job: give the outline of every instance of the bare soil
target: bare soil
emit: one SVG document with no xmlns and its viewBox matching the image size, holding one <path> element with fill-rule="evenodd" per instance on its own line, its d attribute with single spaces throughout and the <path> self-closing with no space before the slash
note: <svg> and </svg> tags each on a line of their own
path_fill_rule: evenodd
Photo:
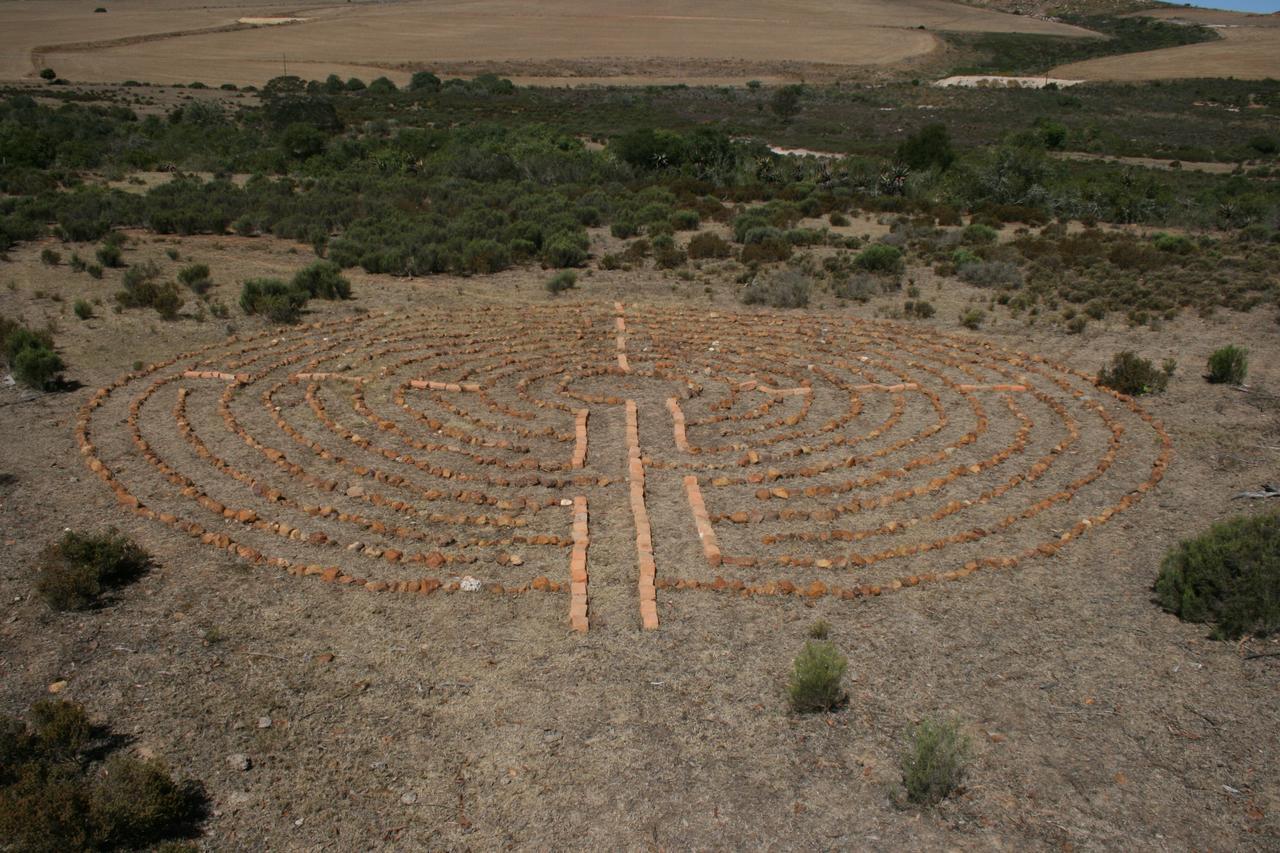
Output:
<svg viewBox="0 0 1280 853">
<path fill-rule="evenodd" d="M 353 273 L 354 302 L 311 304 L 310 329 L 272 330 L 253 318 L 163 320 L 109 308 L 119 271 L 99 282 L 39 263 L 40 244 L 20 247 L 0 269 L 1 312 L 38 325 L 50 319 L 78 390 L 46 395 L 0 389 L 0 530 L 0 711 L 17 714 L 54 684 L 133 739 L 128 747 L 206 781 L 215 809 L 202 843 L 207 849 L 638 848 L 1275 848 L 1280 837 L 1280 696 L 1275 642 L 1222 643 L 1158 610 L 1149 591 L 1163 553 L 1182 536 L 1246 507 L 1230 496 L 1277 475 L 1280 434 L 1275 316 L 1262 312 L 1181 318 L 1155 331 L 1099 322 L 1073 337 L 997 313 L 981 332 L 957 336 L 956 316 L 985 295 L 923 269 L 909 272 L 938 310 L 936 320 L 883 324 L 899 297 L 848 308 L 825 296 L 804 312 L 748 311 L 736 302 L 725 264 L 703 264 L 690 281 L 648 269 L 583 274 L 575 291 L 552 298 L 535 268 L 488 277 L 407 280 Z M 230 408 L 249 435 L 283 449 L 310 474 L 395 492 L 345 463 L 401 470 L 412 484 L 435 481 L 346 441 L 305 401 L 309 385 L 332 423 L 477 478 L 512 473 L 454 452 L 409 451 L 405 441 L 458 442 L 394 403 L 392 389 L 406 378 L 483 381 L 493 402 L 534 411 L 528 420 L 486 407 L 473 392 L 408 391 L 407 403 L 457 431 L 529 445 L 545 464 L 569 460 L 573 441 L 479 428 L 478 421 L 572 433 L 571 412 L 531 405 L 532 398 L 591 408 L 587 467 L 539 475 L 588 478 L 562 488 L 438 482 L 512 497 L 586 495 L 590 501 L 590 631 L 569 630 L 569 592 L 514 591 L 539 575 L 566 582 L 568 549 L 554 545 L 520 547 L 521 566 L 494 562 L 510 546 L 474 546 L 478 563 L 412 570 L 383 556 L 297 541 L 255 525 L 216 521 L 166 481 L 130 438 L 129 403 L 155 381 L 191 366 L 265 373 L 234 392 Z M 900 371 L 935 391 L 951 423 L 922 438 L 939 413 L 921 394 L 903 394 L 898 425 L 849 452 L 881 455 L 851 469 L 863 475 L 949 445 L 966 464 L 1016 443 L 1020 409 L 1032 422 L 1023 447 L 981 474 L 852 519 L 858 528 L 913 518 L 953 496 L 974 501 L 1010 473 L 1023 472 L 1069 434 L 1050 404 L 1094 399 L 1125 426 L 1113 467 L 1067 502 L 975 546 L 961 544 L 859 570 L 768 565 L 767 558 L 877 549 L 815 540 L 762 545 L 761 534 L 822 533 L 852 521 L 714 522 L 726 555 L 764 557 L 757 567 L 707 565 L 680 482 L 691 471 L 701 480 L 709 511 L 815 510 L 835 498 L 756 499 L 756 483 L 714 485 L 774 465 L 785 473 L 835 457 L 827 451 L 783 457 L 814 437 L 774 441 L 769 420 L 808 411 L 797 424 L 810 432 L 846 411 L 849 398 L 809 365 L 849 378 L 844 361 L 887 383 Z M 137 426 L 156 456 L 220 501 L 256 506 L 260 517 L 386 548 L 390 537 L 263 499 L 198 453 L 174 421 L 180 385 L 192 431 L 226 464 L 305 502 L 325 493 L 281 469 L 226 426 L 220 407 L 225 381 L 177 377 L 138 409 Z M 159 567 L 95 612 L 52 614 L 30 588 L 38 553 L 62 528 L 122 527 L 154 552 Z M 659 630 L 641 630 L 621 405 L 583 401 L 596 396 L 637 400 L 659 580 L 822 578 L 833 588 L 883 583 L 882 595 L 773 595 L 659 587 Z M 1140 404 L 1172 437 L 1172 460 L 1157 486 L 1137 493 L 1162 450 L 1153 424 L 1076 376 L 1031 360 L 1019 370 L 1043 395 L 951 389 L 965 370 L 988 383 L 999 352 L 1025 350 L 1086 374 L 1121 347 L 1181 362 L 1168 391 Z M 77 412 L 103 387 L 132 371 L 208 345 L 209 351 L 123 383 L 89 418 L 97 456 L 155 511 L 183 513 L 274 558 L 339 565 L 366 585 L 332 583 L 235 558 L 166 523 L 132 514 L 87 467 L 76 442 Z M 962 794 L 933 810 L 901 806 L 897 760 L 910 724 L 935 714 L 957 715 L 977 751 Z M 210 264 L 218 298 L 232 306 L 243 277 L 288 273 L 309 261 L 307 248 L 265 238 L 156 238 L 139 232 L 126 260 Z M 820 617 L 850 661 L 847 706 L 831 715 L 791 716 L 783 696 L 791 661 Z M 894 591 L 892 578 L 1043 541 L 1129 495 L 1131 505 L 1046 556 Z M 1081 433 L 1037 482 L 1018 485 L 997 504 L 1022 510 L 1101 460 L 1110 434 L 1088 407 L 1069 409 Z M 1210 350 L 1230 341 L 1252 348 L 1251 393 L 1207 384 L 1197 374 Z M 371 592 L 380 579 L 467 574 L 506 585 L 504 592 Z M 740 452 L 679 454 L 665 402 L 678 397 L 693 445 L 745 441 L 767 457 L 760 466 L 739 466 Z M 812 394 L 776 398 L 750 390 L 723 410 L 724 377 L 754 374 L 780 388 L 811 381 Z M 315 367 L 364 377 L 367 405 L 394 427 L 371 430 L 346 380 L 289 379 L 317 358 Z M 893 393 L 864 392 L 864 410 L 837 434 L 865 435 L 899 406 Z M 568 511 L 558 505 L 525 516 L 529 532 L 568 534 Z M 392 519 L 390 509 L 335 491 L 326 498 L 343 512 Z M 421 532 L 503 537 L 512 529 L 415 522 Z M 273 424 L 276 414 L 347 462 L 316 456 Z M 889 537 L 907 547 L 948 531 L 945 521 L 914 525 Z M 415 508 L 490 515 L 500 510 L 442 499 Z M 104 301 L 87 322 L 69 313 L 76 297 Z M 986 431 L 968 445 L 958 439 L 976 426 L 974 399 L 987 413 Z M 278 413 L 262 406 L 259 394 L 279 382 Z M 515 463 L 517 450 L 486 446 L 477 453 Z M 906 477 L 911 486 L 949 470 L 947 463 Z M 233 752 L 252 757 L 247 773 L 227 766 Z M 898 489 L 894 483 L 853 492 L 857 499 Z M 632 372 L 610 373 L 621 345 Z M 818 485 L 851 475 L 830 473 L 799 480 Z M 932 360 L 967 353 L 964 369 Z M 720 411 L 740 418 L 699 424 Z M 597 232 L 596 255 L 614 247 Z"/>
</svg>

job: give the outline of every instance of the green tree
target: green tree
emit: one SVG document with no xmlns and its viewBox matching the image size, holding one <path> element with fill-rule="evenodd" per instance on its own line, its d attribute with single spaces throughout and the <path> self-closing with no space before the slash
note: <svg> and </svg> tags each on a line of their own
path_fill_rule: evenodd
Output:
<svg viewBox="0 0 1280 853">
<path fill-rule="evenodd" d="M 913 169 L 922 170 L 937 168 L 944 171 L 956 160 L 946 125 L 936 123 L 925 126 L 902 142 L 897 151 L 897 159 Z"/>
<path fill-rule="evenodd" d="M 801 110 L 801 101 L 805 91 L 803 84 L 795 84 L 782 87 L 775 91 L 770 100 L 770 109 L 785 123 L 790 122 Z"/>
</svg>

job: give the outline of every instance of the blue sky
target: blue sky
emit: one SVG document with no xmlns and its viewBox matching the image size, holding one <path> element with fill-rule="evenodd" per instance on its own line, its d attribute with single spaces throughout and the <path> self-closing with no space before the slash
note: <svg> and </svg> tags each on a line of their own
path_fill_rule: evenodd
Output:
<svg viewBox="0 0 1280 853">
<path fill-rule="evenodd" d="M 1267 13 L 1280 11 L 1280 0 L 1218 0 L 1218 2 L 1203 2 L 1195 3 L 1191 5 L 1213 8 L 1252 12 L 1263 12 Z"/>
</svg>

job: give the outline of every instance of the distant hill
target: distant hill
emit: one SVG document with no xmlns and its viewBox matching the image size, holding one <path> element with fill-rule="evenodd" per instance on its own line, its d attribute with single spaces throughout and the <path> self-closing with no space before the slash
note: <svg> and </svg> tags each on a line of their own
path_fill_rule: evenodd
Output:
<svg viewBox="0 0 1280 853">
<path fill-rule="evenodd" d="M 967 4 L 1017 14 L 1041 16 L 1071 15 L 1119 14 L 1157 7 L 1161 4 L 1139 0 L 960 0 Z"/>
</svg>

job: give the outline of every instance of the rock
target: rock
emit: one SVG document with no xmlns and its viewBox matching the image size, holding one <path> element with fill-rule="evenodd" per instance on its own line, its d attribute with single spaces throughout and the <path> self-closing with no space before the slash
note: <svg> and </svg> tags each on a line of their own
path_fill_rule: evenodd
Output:
<svg viewBox="0 0 1280 853">
<path fill-rule="evenodd" d="M 237 753 L 228 756 L 226 760 L 229 767 L 235 770 L 243 772 L 249 770 L 252 766 L 252 761 L 248 756 L 242 753 Z"/>
<path fill-rule="evenodd" d="M 50 684 L 48 687 L 48 692 L 52 694 L 57 694 L 63 691 L 67 687 L 68 683 L 66 680 L 60 680 Z"/>
<path fill-rule="evenodd" d="M 258 718 L 257 723 L 257 727 L 260 729 L 266 729 L 272 727 L 272 719 L 268 716 L 263 716 Z"/>
<path fill-rule="evenodd" d="M 412 805 L 417 802 L 418 796 L 415 792 L 410 791 L 405 793 L 400 797 L 400 802 L 405 805 Z"/>
</svg>

